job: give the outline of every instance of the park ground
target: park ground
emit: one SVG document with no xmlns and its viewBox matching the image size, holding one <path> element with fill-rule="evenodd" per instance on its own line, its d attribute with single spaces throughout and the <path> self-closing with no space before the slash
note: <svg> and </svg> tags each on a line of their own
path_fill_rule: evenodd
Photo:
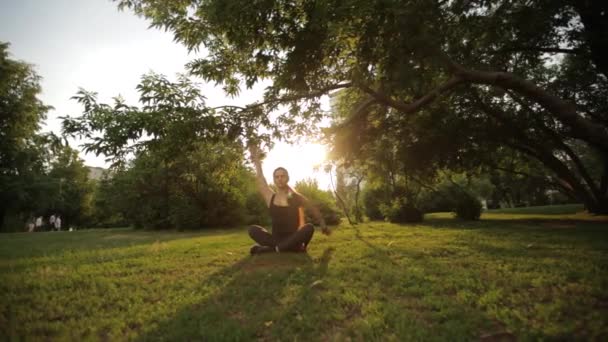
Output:
<svg viewBox="0 0 608 342">
<path fill-rule="evenodd" d="M 378 222 L 336 226 L 331 237 L 316 234 L 307 254 L 270 254 L 252 257 L 247 254 L 251 244 L 245 228 L 197 232 L 141 231 L 126 229 L 90 230 L 71 232 L 17 233 L 0 235 L 0 340 L 9 340 L 348 340 L 555 340 L 608 340 L 608 217 L 581 214 L 579 205 L 494 211 L 485 213 L 479 222 L 466 222 L 453 219 L 450 214 L 431 214 L 423 224 L 401 225 Z"/>
</svg>

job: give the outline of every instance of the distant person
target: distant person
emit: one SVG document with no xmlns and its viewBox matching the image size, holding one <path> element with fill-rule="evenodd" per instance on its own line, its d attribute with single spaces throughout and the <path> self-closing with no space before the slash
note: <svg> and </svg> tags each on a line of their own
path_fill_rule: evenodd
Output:
<svg viewBox="0 0 608 342">
<path fill-rule="evenodd" d="M 55 230 L 55 224 L 56 216 L 53 214 L 52 214 L 49 219 L 50 231 Z"/>
<path fill-rule="evenodd" d="M 312 205 L 308 199 L 295 191 L 288 185 L 289 175 L 286 169 L 281 167 L 274 170 L 273 177 L 277 192 L 273 192 L 267 183 L 262 171 L 259 148 L 255 146 L 250 146 L 251 159 L 255 166 L 258 189 L 262 195 L 269 209 L 272 222 L 272 234 L 261 226 L 255 225 L 249 226 L 249 235 L 257 244 L 251 248 L 250 253 L 255 254 L 274 252 L 305 252 L 308 245 L 312 238 L 315 228 L 311 223 L 305 224 L 302 206 L 308 208 L 320 223 L 321 231 L 327 235 L 331 233 L 317 207 Z"/>
<path fill-rule="evenodd" d="M 35 230 L 38 231 L 42 230 L 43 222 L 43 218 L 42 216 L 38 216 L 36 219 L 35 224 Z"/>
<path fill-rule="evenodd" d="M 35 225 L 34 218 L 29 218 L 26 224 L 27 230 L 29 232 L 33 232 L 35 227 Z"/>
<path fill-rule="evenodd" d="M 60 231 L 61 229 L 62 220 L 61 220 L 60 216 L 57 216 L 54 221 L 55 227 L 57 231 Z"/>
</svg>

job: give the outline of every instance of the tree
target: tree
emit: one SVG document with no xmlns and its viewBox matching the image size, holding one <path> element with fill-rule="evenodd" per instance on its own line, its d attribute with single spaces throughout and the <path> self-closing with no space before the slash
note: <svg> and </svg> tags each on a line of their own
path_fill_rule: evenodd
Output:
<svg viewBox="0 0 608 342">
<path fill-rule="evenodd" d="M 50 187 L 50 191 L 44 194 L 49 202 L 48 207 L 42 211 L 51 214 L 59 214 L 62 219 L 62 224 L 66 226 L 73 225 L 82 226 L 90 222 L 92 213 L 92 204 L 93 184 L 89 178 L 89 170 L 84 164 L 82 159 L 78 156 L 78 152 L 68 146 L 64 146 L 58 153 L 54 154 L 50 164 L 50 170 L 46 179 Z"/>
<path fill-rule="evenodd" d="M 137 227 L 155 228 L 159 229 L 172 228 L 188 229 L 241 224 L 254 219 L 263 219 L 263 215 L 253 215 L 247 210 L 259 207 L 251 172 L 244 166 L 242 144 L 235 140 L 243 129 L 242 121 L 220 116 L 215 109 L 206 106 L 205 98 L 194 82 L 182 74 L 174 83 L 163 76 L 151 73 L 143 76 L 139 86 L 141 107 L 127 105 L 122 98 L 115 98 L 112 105 L 97 102 L 95 93 L 80 90 L 74 98 L 84 106 L 84 114 L 78 117 L 64 117 L 63 134 L 89 139 L 84 145 L 85 151 L 104 154 L 114 161 L 114 173 L 107 187 L 118 190 L 117 207 L 104 206 L 104 201 L 100 201 L 100 211 L 120 212 L 123 218 Z M 135 159 L 128 160 L 129 154 L 134 154 Z M 105 190 L 99 195 L 108 196 Z"/>
<path fill-rule="evenodd" d="M 386 133 L 371 128 L 391 122 L 402 128 L 417 116 L 434 116 L 437 120 L 457 121 L 471 139 L 460 138 L 457 142 L 464 146 L 490 139 L 491 147 L 502 146 L 516 150 L 546 166 L 563 191 L 583 202 L 591 212 L 608 212 L 608 141 L 606 101 L 608 66 L 607 22 L 603 16 L 608 10 L 608 4 L 602 0 L 579 1 L 568 0 L 518 1 L 493 0 L 419 1 L 254 1 L 234 0 L 161 2 L 149 0 L 118 0 L 119 8 L 129 8 L 152 21 L 152 26 L 173 31 L 175 39 L 191 49 L 205 48 L 208 56 L 189 63 L 190 73 L 221 84 L 229 94 L 238 94 L 240 79 L 249 87 L 264 78 L 273 80 L 264 101 L 241 108 L 226 108 L 222 115 L 227 118 L 247 118 L 258 124 L 269 126 L 274 135 L 304 131 L 305 122 L 319 120 L 319 97 L 335 89 L 352 88 L 361 95 L 361 100 L 340 127 L 358 126 L 372 139 Z M 596 154 L 602 171 L 592 175 L 573 148 L 582 144 L 589 154 Z M 267 121 L 267 114 L 286 103 L 291 110 L 281 116 L 277 126 Z M 438 132 L 456 132 L 446 125 Z M 490 138 L 488 132 L 504 132 Z M 421 137 L 415 131 L 412 139 Z"/>
<path fill-rule="evenodd" d="M 112 172 L 105 171 L 101 179 L 95 182 L 92 204 L 92 218 L 91 225 L 95 227 L 124 227 L 130 224 L 127 220 L 127 214 L 124 208 L 126 208 L 128 201 L 125 184 L 120 184 L 121 176 L 120 171 L 115 170 Z"/>
<path fill-rule="evenodd" d="M 41 78 L 36 74 L 31 65 L 9 58 L 8 48 L 9 44 L 0 42 L 0 227 L 7 220 L 7 215 L 16 216 L 15 220 L 22 224 L 24 219 L 23 215 L 32 214 L 33 203 L 40 199 L 39 195 L 42 190 L 39 186 L 41 177 L 44 174 L 48 148 L 53 146 L 57 142 L 52 135 L 44 135 L 38 134 L 39 126 L 50 107 L 44 105 L 38 97 L 41 90 L 39 83 Z M 16 229 L 15 225 L 7 229 Z"/>
</svg>

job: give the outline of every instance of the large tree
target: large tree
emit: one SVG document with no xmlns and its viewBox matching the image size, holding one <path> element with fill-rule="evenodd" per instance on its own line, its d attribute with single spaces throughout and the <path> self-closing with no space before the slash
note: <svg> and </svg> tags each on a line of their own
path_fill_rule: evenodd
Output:
<svg viewBox="0 0 608 342">
<path fill-rule="evenodd" d="M 207 56 L 189 63 L 191 73 L 221 84 L 230 94 L 238 94 L 240 79 L 249 87 L 265 77 L 273 81 L 263 102 L 240 108 L 225 108 L 224 117 L 245 118 L 253 123 L 270 126 L 266 116 L 282 104 L 290 104 L 291 110 L 280 117 L 278 122 L 300 130 L 306 122 L 320 118 L 318 97 L 335 89 L 350 88 L 363 95 L 343 127 L 359 122 L 363 134 L 383 135 L 385 131 L 367 129 L 394 123 L 400 129 L 417 115 L 439 115 L 447 121 L 458 121 L 465 130 L 459 133 L 472 138 L 457 140 L 466 146 L 486 140 L 494 146 L 506 146 L 542 163 L 564 191 L 580 200 L 593 212 L 608 212 L 608 146 L 607 115 L 608 37 L 607 2 L 599 0 L 576 1 L 572 0 L 512 1 L 498 0 L 412 1 L 225 1 L 186 1 L 118 0 L 120 8 L 129 8 L 151 20 L 152 26 L 174 31 L 175 39 L 191 49 L 203 48 Z M 580 146 L 601 165 L 598 173 L 592 174 L 577 151 Z M 285 132 L 273 126 L 277 136 Z M 413 132 L 415 140 L 421 134 Z"/>
<path fill-rule="evenodd" d="M 39 126 L 50 107 L 44 105 L 38 97 L 41 91 L 40 84 L 40 78 L 35 72 L 32 66 L 24 62 L 11 59 L 8 51 L 9 43 L 0 43 L 0 227 L 4 223 L 5 216 L 9 213 L 17 214 L 25 210 L 32 210 L 33 203 L 40 198 L 41 189 L 38 185 L 44 172 L 47 149 L 51 140 L 51 135 L 42 135 L 38 133 Z"/>
<path fill-rule="evenodd" d="M 246 168 L 243 161 L 243 145 L 234 141 L 244 126 L 238 119 L 218 115 L 216 110 L 205 105 L 205 97 L 197 86 L 185 76 L 178 76 L 176 81 L 172 81 L 161 75 L 152 73 L 143 76 L 138 88 L 142 106 L 129 106 L 118 96 L 112 105 L 98 102 L 95 93 L 81 90 L 74 98 L 84 106 L 84 112 L 80 117 L 64 117 L 63 128 L 65 134 L 84 137 L 88 141 L 83 145 L 86 151 L 105 154 L 115 165 L 112 179 L 102 183 L 104 187 L 99 193 L 99 212 L 107 214 L 120 213 L 126 221 L 138 227 L 157 228 L 194 228 L 222 226 L 244 223 L 264 217 L 252 217 L 251 211 L 258 209 L 260 201 L 254 187 L 254 179 L 251 171 Z"/>
</svg>

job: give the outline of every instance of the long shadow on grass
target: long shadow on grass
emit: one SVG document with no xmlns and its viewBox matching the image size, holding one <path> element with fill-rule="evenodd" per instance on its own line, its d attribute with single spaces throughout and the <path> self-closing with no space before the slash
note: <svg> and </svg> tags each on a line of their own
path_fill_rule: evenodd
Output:
<svg viewBox="0 0 608 342">
<path fill-rule="evenodd" d="M 522 226 L 528 227 L 533 226 L 540 228 L 549 229 L 587 228 L 591 229 L 608 231 L 608 215 L 599 217 L 593 220 L 585 219 L 561 218 L 507 218 L 503 219 L 499 218 L 483 218 L 477 221 L 467 221 L 454 218 L 442 218 L 436 217 L 424 219 L 424 225 L 428 225 L 440 227 L 475 228 L 500 228 L 505 227 L 511 229 L 515 227 Z"/>
<path fill-rule="evenodd" d="M 513 220 L 497 220 L 463 221 L 455 219 L 432 219 L 424 222 L 429 226 L 440 229 L 454 229 L 475 230 L 475 234 L 462 236 L 458 243 L 485 253 L 499 255 L 503 257 L 521 257 L 523 253 L 530 253 L 535 256 L 553 256 L 558 249 L 584 248 L 606 251 L 608 238 L 608 224 L 601 222 L 566 220 L 519 219 Z"/>
<path fill-rule="evenodd" d="M 454 235 L 442 245 L 410 245 L 406 248 L 397 248 L 368 241 L 363 233 L 357 228 L 354 235 L 369 247 L 370 270 L 376 269 L 373 264 L 384 265 L 385 271 L 375 275 L 384 292 L 393 302 L 402 303 L 403 311 L 398 311 L 401 315 L 410 316 L 428 331 L 437 331 L 439 335 L 422 336 L 422 339 L 433 338 L 457 340 L 467 340 L 489 336 L 514 337 L 512 333 L 523 339 L 582 339 L 593 336 L 594 330 L 582 328 L 580 333 L 570 329 L 568 324 L 582 317 L 581 321 L 596 324 L 598 320 L 584 305 L 580 304 L 581 299 L 545 293 L 544 288 L 537 289 L 531 284 L 546 272 L 552 272 L 563 286 L 567 281 L 592 286 L 597 279 L 595 274 L 577 270 L 576 260 L 586 255 L 583 251 L 596 249 L 600 254 L 606 251 L 606 238 L 594 242 L 600 235 L 606 236 L 606 231 L 598 226 L 586 226 L 580 229 L 564 230 L 547 229 L 527 226 L 513 228 L 505 226 L 493 230 L 479 222 L 477 226 L 469 223 L 466 228 L 473 228 L 474 232 L 455 227 L 439 226 L 434 228 L 460 230 L 464 233 Z M 399 337 L 406 337 L 408 319 L 395 319 L 390 312 L 384 318 Z M 560 309 L 551 306 L 550 301 L 537 300 L 539 291 L 553 300 L 561 302 L 564 306 Z M 547 257 L 558 257 L 566 262 L 548 265 L 542 264 Z M 596 269 L 601 269 L 601 259 L 595 256 Z M 549 318 L 537 316 L 548 311 L 552 313 Z M 451 336 L 441 336 L 442 331 L 450 331 Z M 567 254 L 578 247 L 579 251 L 574 254 Z"/>
<path fill-rule="evenodd" d="M 157 340 L 180 341 L 189 340 L 249 340 L 257 338 L 266 339 L 276 339 L 282 337 L 285 330 L 297 333 L 301 336 L 306 336 L 306 331 L 311 330 L 305 317 L 322 311 L 322 308 L 310 304 L 308 300 L 315 290 L 321 284 L 331 258 L 332 249 L 326 249 L 320 258 L 314 259 L 307 254 L 293 253 L 269 254 L 245 258 L 232 265 L 221 270 L 202 280 L 196 291 L 207 292 L 204 300 L 181 309 L 170 319 L 159 322 L 157 326 L 137 339 L 142 341 Z"/>
<path fill-rule="evenodd" d="M 392 303 L 384 309 L 383 320 L 388 326 L 388 330 L 402 340 L 473 340 L 479 338 L 492 340 L 511 341 L 516 338 L 495 317 L 476 307 L 464 305 L 456 296 L 460 286 L 457 281 L 467 285 L 469 276 L 476 279 L 476 275 L 456 274 L 450 264 L 445 262 L 454 256 L 442 249 L 438 250 L 423 248 L 424 252 L 416 248 L 409 250 L 401 248 L 394 248 L 389 245 L 377 244 L 367 240 L 359 227 L 355 227 L 355 237 L 370 248 L 364 258 L 370 261 L 368 271 L 372 273 L 369 277 L 376 279 L 376 284 L 370 284 L 370 292 L 375 286 L 380 289 L 383 297 Z"/>
<path fill-rule="evenodd" d="M 74 232 L 57 232 L 21 233 L 11 234 L 0 234 L 0 258 L 15 260 L 23 258 L 49 257 L 70 252 L 77 252 L 81 251 L 92 252 L 99 250 L 107 250 L 115 248 L 122 248 L 150 244 L 157 242 L 161 243 L 175 240 L 217 235 L 224 236 L 231 233 L 239 234 L 237 230 L 216 230 L 197 232 L 153 231 L 142 231 L 130 229 L 109 229 L 105 230 L 98 229 L 94 230 L 85 230 Z"/>
</svg>

